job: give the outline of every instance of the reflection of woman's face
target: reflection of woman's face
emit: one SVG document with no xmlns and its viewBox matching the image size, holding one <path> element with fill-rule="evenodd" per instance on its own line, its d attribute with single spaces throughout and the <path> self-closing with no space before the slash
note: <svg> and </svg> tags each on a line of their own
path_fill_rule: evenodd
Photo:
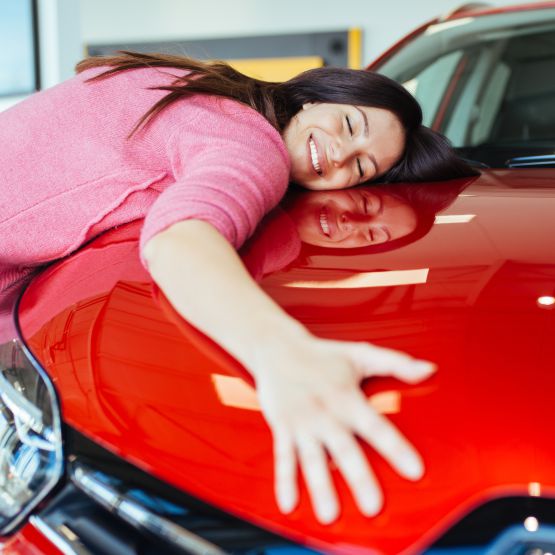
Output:
<svg viewBox="0 0 555 555">
<path fill-rule="evenodd" d="M 369 187 L 338 191 L 332 191 L 308 193 L 297 199 L 289 214 L 295 222 L 301 241 L 318 246 L 338 248 L 354 248 L 383 243 L 406 236 L 415 230 L 417 223 L 417 217 L 413 209 L 406 203 L 382 191 Z"/>
</svg>

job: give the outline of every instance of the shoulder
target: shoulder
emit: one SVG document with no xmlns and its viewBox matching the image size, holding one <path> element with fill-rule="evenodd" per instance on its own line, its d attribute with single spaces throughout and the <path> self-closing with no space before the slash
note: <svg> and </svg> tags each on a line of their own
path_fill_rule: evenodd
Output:
<svg viewBox="0 0 555 555">
<path fill-rule="evenodd" d="M 93 82 L 98 83 L 109 82 L 114 80 L 124 82 L 165 85 L 184 75 L 186 73 L 183 69 L 167 67 L 142 67 L 119 71 L 109 75 L 105 79 L 101 79 Z M 76 80 L 86 81 L 112 69 L 111 66 L 99 66 L 82 71 L 75 76 Z"/>
<path fill-rule="evenodd" d="M 188 138 L 209 147 L 221 149 L 225 151 L 239 153 L 241 158 L 246 159 L 280 163 L 289 170 L 290 160 L 285 144 L 278 130 L 273 127 L 268 120 L 257 111 L 243 103 L 238 101 L 213 95 L 196 95 L 187 102 L 187 115 L 194 118 L 194 130 L 192 134 L 184 133 Z M 182 132 L 177 134 L 184 138 Z M 187 125 L 188 130 L 193 126 Z"/>
</svg>

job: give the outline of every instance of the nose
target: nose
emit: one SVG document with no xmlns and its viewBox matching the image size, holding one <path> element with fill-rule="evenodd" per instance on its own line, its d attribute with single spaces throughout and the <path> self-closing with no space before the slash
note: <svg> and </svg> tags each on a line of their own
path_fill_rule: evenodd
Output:
<svg viewBox="0 0 555 555">
<path fill-rule="evenodd" d="M 365 214 L 357 212 L 349 211 L 344 211 L 340 214 L 339 219 L 341 227 L 344 231 L 348 233 L 352 233 L 360 229 L 365 229 L 372 220 L 373 216 L 369 214 Z"/>
<path fill-rule="evenodd" d="M 330 161 L 334 167 L 340 167 L 351 159 L 354 155 L 355 149 L 353 144 L 345 141 L 335 140 L 330 145 Z"/>
</svg>

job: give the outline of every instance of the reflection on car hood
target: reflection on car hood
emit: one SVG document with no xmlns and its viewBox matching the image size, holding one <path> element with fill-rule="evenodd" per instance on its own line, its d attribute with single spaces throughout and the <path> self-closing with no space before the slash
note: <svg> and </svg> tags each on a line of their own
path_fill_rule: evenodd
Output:
<svg viewBox="0 0 555 555">
<path fill-rule="evenodd" d="M 370 401 L 410 438 L 423 455 L 427 469 L 424 479 L 413 484 L 399 477 L 369 447 L 366 452 L 387 495 L 384 510 L 373 520 L 359 515 L 342 480 L 336 476 L 342 503 L 341 519 L 329 527 L 315 522 L 304 488 L 300 505 L 291 516 L 280 515 L 273 499 L 271 436 L 260 412 L 251 382 L 237 363 L 176 316 L 138 262 L 137 245 L 140 221 L 104 235 L 73 256 L 52 266 L 32 282 L 20 302 L 21 333 L 54 380 L 61 399 L 64 419 L 94 440 L 172 484 L 247 519 L 332 553 L 389 553 L 420 549 L 479 503 L 496 496 L 531 494 L 554 495 L 552 409 L 555 313 L 547 301 L 555 295 L 555 172 L 545 169 L 486 172 L 437 218 L 429 234 L 414 243 L 388 253 L 312 250 L 287 267 L 267 275 L 261 283 L 267 292 L 319 337 L 369 341 L 438 362 L 439 372 L 425 383 L 411 387 L 391 379 L 373 379 L 364 385 Z"/>
</svg>

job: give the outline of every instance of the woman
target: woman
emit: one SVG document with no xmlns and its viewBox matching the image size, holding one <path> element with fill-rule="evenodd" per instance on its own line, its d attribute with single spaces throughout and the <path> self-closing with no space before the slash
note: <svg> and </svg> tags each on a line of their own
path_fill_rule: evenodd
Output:
<svg viewBox="0 0 555 555">
<path fill-rule="evenodd" d="M 123 53 L 119 56 L 82 61 L 77 77 L 32 97 L 0 115 L 1 280 L 4 284 L 28 273 L 33 267 L 66 255 L 106 229 L 146 215 L 141 237 L 141 256 L 151 275 L 180 314 L 238 359 L 255 379 L 261 404 L 275 440 L 276 494 L 281 511 L 292 511 L 298 500 L 296 469 L 298 459 L 308 485 L 317 517 L 324 524 L 336 519 L 339 509 L 325 457 L 328 451 L 350 486 L 363 514 L 375 515 L 382 503 L 380 490 L 354 435 L 368 441 L 405 477 L 416 480 L 424 473 L 421 458 L 396 429 L 367 405 L 358 384 L 365 376 L 389 374 L 413 383 L 431 375 L 434 365 L 388 349 L 316 338 L 282 310 L 255 285 L 235 251 L 253 231 L 260 219 L 283 195 L 290 179 L 310 189 L 339 189 L 370 180 L 432 180 L 469 175 L 474 172 L 456 157 L 444 139 L 421 126 L 421 112 L 415 100 L 400 86 L 382 76 L 362 71 L 325 68 L 309 71 L 285 83 L 266 83 L 245 77 L 224 64 L 207 65 L 183 57 Z"/>
</svg>

